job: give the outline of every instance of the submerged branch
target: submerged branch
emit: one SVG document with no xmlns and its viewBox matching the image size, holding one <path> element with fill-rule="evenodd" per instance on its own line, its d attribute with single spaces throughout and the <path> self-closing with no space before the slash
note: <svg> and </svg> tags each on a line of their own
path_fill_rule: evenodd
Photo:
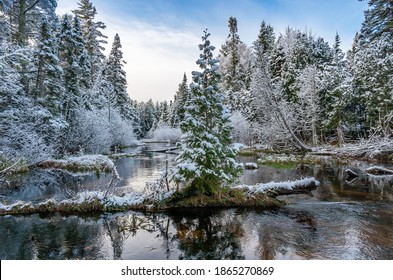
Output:
<svg viewBox="0 0 393 280">
<path fill-rule="evenodd" d="M 2 170 L 0 170 L 0 176 L 4 175 L 9 172 L 11 172 L 13 168 L 19 164 L 20 160 L 19 158 L 17 161 L 10 166 Z"/>
</svg>

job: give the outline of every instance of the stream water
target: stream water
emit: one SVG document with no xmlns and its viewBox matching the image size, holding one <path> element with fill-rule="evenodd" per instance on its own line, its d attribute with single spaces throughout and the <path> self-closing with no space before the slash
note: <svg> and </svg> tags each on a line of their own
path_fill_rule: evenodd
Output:
<svg viewBox="0 0 393 280">
<path fill-rule="evenodd" d="M 322 183 L 313 193 L 313 197 L 302 195 L 281 197 L 289 203 L 283 208 L 272 210 L 244 209 L 227 209 L 183 210 L 154 213 L 129 212 L 125 213 L 90 215 L 53 215 L 0 216 L 0 259 L 393 259 L 393 179 L 388 177 L 380 178 L 363 175 L 352 181 L 348 181 L 344 172 L 347 167 L 328 162 L 317 166 L 297 166 L 286 169 L 262 166 L 257 170 L 246 170 L 240 179 L 240 183 L 252 184 L 262 182 L 292 180 L 312 175 Z M 66 198 L 81 190 L 92 189 L 106 185 L 110 177 L 102 173 L 98 179 L 96 173 L 73 174 L 56 170 L 35 170 L 26 175 L 14 178 L 0 188 L 0 198 L 4 203 L 19 200 L 43 201 L 51 197 Z M 122 178 L 115 189 L 118 193 L 143 189 L 146 183 L 158 178 L 165 165 L 165 160 L 173 161 L 174 156 L 157 153 L 142 153 L 139 157 L 118 159 L 115 163 Z M 360 170 L 368 166 L 363 161 L 350 164 Z M 255 158 L 240 157 L 241 162 L 255 162 Z M 157 148 L 151 145 L 145 149 L 152 150 Z"/>
</svg>

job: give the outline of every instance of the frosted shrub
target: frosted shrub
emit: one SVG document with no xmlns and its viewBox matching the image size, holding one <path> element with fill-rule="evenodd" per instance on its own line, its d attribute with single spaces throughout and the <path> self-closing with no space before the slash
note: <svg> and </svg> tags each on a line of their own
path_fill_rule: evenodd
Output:
<svg viewBox="0 0 393 280">
<path fill-rule="evenodd" d="M 28 127 L 13 126 L 9 132 L 12 136 L 4 141 L 2 144 L 4 153 L 11 158 L 15 160 L 19 159 L 23 159 L 26 163 L 30 164 L 34 164 L 43 160 L 49 159 L 55 154 L 55 150 L 53 146 L 45 143 L 44 139 L 40 136 L 32 129 Z"/>
<path fill-rule="evenodd" d="M 153 133 L 153 139 L 162 141 L 166 141 L 175 142 L 180 141 L 182 134 L 180 128 L 173 128 L 166 126 L 161 126 L 163 127 L 158 127 Z"/>
<path fill-rule="evenodd" d="M 87 153 L 100 153 L 109 152 L 111 144 L 111 140 L 108 119 L 107 114 L 101 110 L 79 110 L 76 114 L 71 126 L 70 132 L 67 140 L 68 146 L 68 150 L 73 153 L 77 151 Z"/>
<path fill-rule="evenodd" d="M 110 152 L 110 149 L 114 147 L 131 145 L 135 143 L 135 138 L 132 125 L 128 123 L 120 117 L 120 114 L 116 111 L 110 111 L 110 121 L 109 118 L 109 111 L 102 109 L 95 109 L 91 110 L 81 110 L 77 113 L 70 133 L 68 142 L 70 143 L 69 149 L 72 153 L 76 151 L 86 153 L 91 153 L 95 154 L 100 153 L 106 153 Z"/>
<path fill-rule="evenodd" d="M 246 119 L 241 112 L 238 111 L 233 113 L 230 119 L 233 128 L 232 132 L 233 142 L 238 143 L 246 144 L 247 145 L 252 146 L 253 140 L 252 126 L 250 122 L 246 120 Z"/>
<path fill-rule="evenodd" d="M 133 127 L 130 123 L 128 120 L 128 122 L 121 118 L 120 114 L 116 112 L 112 114 L 110 123 L 111 145 L 112 147 L 127 146 L 133 146 L 137 144 L 137 141 L 133 132 Z"/>
</svg>

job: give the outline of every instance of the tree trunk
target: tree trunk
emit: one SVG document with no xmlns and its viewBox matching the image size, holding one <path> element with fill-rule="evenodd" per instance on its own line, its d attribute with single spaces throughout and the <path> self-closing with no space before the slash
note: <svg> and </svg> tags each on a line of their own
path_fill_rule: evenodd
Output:
<svg viewBox="0 0 393 280">
<path fill-rule="evenodd" d="M 18 27 L 17 42 L 19 46 L 23 47 L 27 45 L 27 41 L 26 18 L 26 13 L 27 7 L 26 0 L 20 0 L 19 3 L 19 10 Z"/>
<path fill-rule="evenodd" d="M 312 119 L 311 123 L 312 137 L 312 144 L 314 147 L 318 145 L 317 125 L 317 103 L 316 92 L 315 75 L 315 71 L 313 71 L 312 83 L 311 88 L 311 94 L 312 98 L 311 103 L 311 109 Z"/>
<path fill-rule="evenodd" d="M 344 134 L 342 128 L 342 123 L 340 115 L 339 118 L 337 129 L 337 143 L 338 147 L 341 147 L 344 143 Z"/>
</svg>

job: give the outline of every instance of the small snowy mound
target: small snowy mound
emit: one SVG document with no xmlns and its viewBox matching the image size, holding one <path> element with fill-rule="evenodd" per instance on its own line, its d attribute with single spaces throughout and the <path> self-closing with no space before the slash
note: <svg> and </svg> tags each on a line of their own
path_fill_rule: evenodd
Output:
<svg viewBox="0 0 393 280">
<path fill-rule="evenodd" d="M 102 155 L 84 155 L 82 156 L 74 157 L 70 157 L 65 159 L 59 160 L 47 160 L 37 164 L 38 167 L 47 168 L 53 168 L 66 169 L 72 171 L 92 171 L 97 170 L 105 172 L 109 172 L 113 170 L 114 165 L 113 161 L 106 156 Z"/>
</svg>

